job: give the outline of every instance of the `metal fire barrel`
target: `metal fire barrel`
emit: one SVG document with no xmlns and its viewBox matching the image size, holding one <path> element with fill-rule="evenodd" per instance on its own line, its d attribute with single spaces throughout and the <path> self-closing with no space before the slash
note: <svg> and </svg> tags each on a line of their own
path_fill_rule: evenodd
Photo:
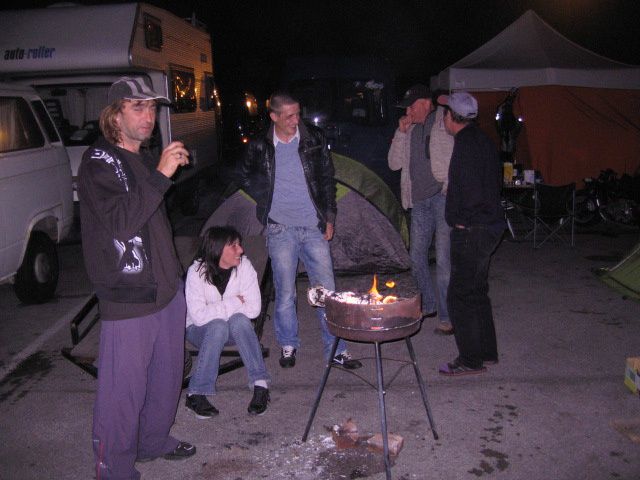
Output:
<svg viewBox="0 0 640 480">
<path fill-rule="evenodd" d="M 338 301 L 330 297 L 325 298 L 325 304 L 328 328 L 333 335 L 347 340 L 370 342 L 380 342 L 396 340 L 407 337 L 417 332 L 420 326 L 421 314 L 421 304 L 420 295 L 408 298 L 399 298 L 395 303 L 381 304 L 354 304 Z"/>
</svg>

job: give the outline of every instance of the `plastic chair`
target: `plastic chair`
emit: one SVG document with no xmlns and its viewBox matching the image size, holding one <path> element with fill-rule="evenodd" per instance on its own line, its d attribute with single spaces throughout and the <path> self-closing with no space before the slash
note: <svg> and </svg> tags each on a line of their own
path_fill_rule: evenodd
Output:
<svg viewBox="0 0 640 480">
<path fill-rule="evenodd" d="M 534 225 L 533 232 L 533 238 L 534 248 L 539 248 L 550 239 L 555 238 L 574 247 L 575 185 L 575 183 L 559 186 L 553 186 L 540 183 L 534 186 L 534 196 L 535 202 L 533 216 Z M 565 239 L 562 235 L 566 230 L 570 230 L 570 240 Z"/>
</svg>

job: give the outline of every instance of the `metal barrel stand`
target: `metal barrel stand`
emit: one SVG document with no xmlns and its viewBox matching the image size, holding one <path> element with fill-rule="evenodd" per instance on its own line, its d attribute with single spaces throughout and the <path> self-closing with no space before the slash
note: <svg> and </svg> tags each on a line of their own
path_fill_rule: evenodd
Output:
<svg viewBox="0 0 640 480">
<path fill-rule="evenodd" d="M 387 480 L 391 480 L 391 467 L 389 453 L 388 438 L 386 416 L 385 396 L 381 350 L 381 342 L 375 341 L 366 343 L 374 343 L 376 359 L 377 387 L 379 408 L 383 441 L 383 445 L 384 461 Z M 413 347 L 409 336 L 404 337 L 419 386 L 422 399 L 430 425 L 433 436 L 435 440 L 439 439 L 427 397 L 426 386 L 418 367 Z M 321 382 L 301 441 L 306 442 L 314 418 L 322 396 L 330 371 L 333 366 L 331 360 L 335 355 L 340 338 L 336 337 L 332 347 L 331 353 L 327 362 Z"/>
</svg>

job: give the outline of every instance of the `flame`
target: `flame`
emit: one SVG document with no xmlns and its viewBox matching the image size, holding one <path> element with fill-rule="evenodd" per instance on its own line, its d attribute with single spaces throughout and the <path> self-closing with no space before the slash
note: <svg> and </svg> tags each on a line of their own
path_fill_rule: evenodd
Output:
<svg viewBox="0 0 640 480">
<path fill-rule="evenodd" d="M 378 282 L 377 275 L 374 274 L 372 285 L 370 289 L 367 293 L 370 297 L 369 304 L 387 304 L 394 303 L 398 301 L 398 297 L 394 295 L 390 295 L 383 297 L 379 292 L 377 288 Z M 385 284 L 388 288 L 392 288 L 395 286 L 395 282 L 391 281 L 387 281 Z"/>
<path fill-rule="evenodd" d="M 377 276 L 378 275 L 374 274 L 372 286 L 368 293 L 370 296 L 370 303 L 371 303 L 375 304 L 380 302 L 381 301 L 383 297 L 379 292 L 377 288 L 378 283 L 377 282 Z"/>
<path fill-rule="evenodd" d="M 373 296 L 378 296 L 379 294 L 378 290 L 377 289 L 377 276 L 378 275 L 374 274 L 372 286 L 370 290 L 367 293 Z"/>
</svg>

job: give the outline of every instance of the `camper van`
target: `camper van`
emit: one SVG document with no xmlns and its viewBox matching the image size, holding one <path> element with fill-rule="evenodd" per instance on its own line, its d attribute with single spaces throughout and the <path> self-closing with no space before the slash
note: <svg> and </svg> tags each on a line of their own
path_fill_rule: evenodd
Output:
<svg viewBox="0 0 640 480">
<path fill-rule="evenodd" d="M 54 295 L 58 280 L 58 258 L 55 244 L 66 237 L 72 225 L 73 213 L 71 174 L 67 153 L 53 122 L 42 101 L 32 88 L 21 85 L 0 83 L 0 283 L 13 282 L 16 294 L 23 303 L 43 303 Z"/>
<path fill-rule="evenodd" d="M 175 180 L 177 185 L 174 198 L 179 200 L 184 213 L 197 207 L 197 188 L 200 180 L 217 159 L 218 152 L 217 123 L 220 112 L 220 104 L 215 87 L 210 34 L 194 19 L 182 19 L 163 9 L 142 3 L 81 6 L 66 3 L 48 8 L 0 12 L 0 78 L 32 86 L 42 98 L 58 129 L 69 154 L 74 181 L 83 152 L 99 135 L 98 121 L 101 110 L 106 106 L 109 85 L 120 76 L 144 76 L 155 91 L 164 94 L 173 102 L 170 108 L 161 108 L 158 113 L 158 124 L 150 148 L 162 148 L 173 140 L 182 140 L 190 151 L 191 166 L 180 170 Z"/>
</svg>

